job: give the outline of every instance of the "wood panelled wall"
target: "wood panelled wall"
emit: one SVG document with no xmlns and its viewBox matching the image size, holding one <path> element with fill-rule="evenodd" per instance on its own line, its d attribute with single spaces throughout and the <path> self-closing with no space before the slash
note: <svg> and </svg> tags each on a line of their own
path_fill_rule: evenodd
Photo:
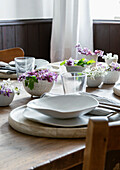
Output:
<svg viewBox="0 0 120 170">
<path fill-rule="evenodd" d="M 102 21 L 98 20 L 100 21 L 94 21 L 93 28 L 93 35 L 94 45 L 94 49 L 100 49 L 104 51 L 106 53 L 110 53 L 110 52 L 114 54 L 118 54 L 119 58 L 118 62 L 120 63 L 120 21 Z"/>
<path fill-rule="evenodd" d="M 5 21 L 0 21 L 0 50 L 14 47 L 21 47 L 25 51 L 25 55 L 28 56 L 33 56 L 36 58 L 41 58 L 50 61 L 50 42 L 51 36 L 52 20 L 50 19 L 41 19 L 37 20 L 23 20 Z"/>
<path fill-rule="evenodd" d="M 4 21 L 0 21 L 0 50 L 3 49 L 15 47 L 20 47 L 24 49 L 26 57 L 27 56 L 33 56 L 37 58 L 41 58 L 50 61 L 50 45 L 51 35 L 52 23 L 52 19 L 35 19 L 33 20 L 24 20 Z M 114 54 L 118 54 L 119 56 L 119 63 L 120 61 L 120 21 L 108 21 L 94 20 L 93 25 L 93 37 L 94 49 L 99 49 L 104 50 L 105 54 L 106 53 L 112 52 Z"/>
</svg>

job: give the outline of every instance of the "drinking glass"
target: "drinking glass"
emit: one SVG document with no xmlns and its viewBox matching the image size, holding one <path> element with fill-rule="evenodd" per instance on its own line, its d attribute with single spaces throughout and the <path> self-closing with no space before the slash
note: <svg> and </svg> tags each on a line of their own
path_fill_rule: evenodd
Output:
<svg viewBox="0 0 120 170">
<path fill-rule="evenodd" d="M 15 63 L 17 75 L 17 77 L 18 79 L 20 75 L 24 73 L 29 71 L 33 71 L 35 66 L 35 58 L 33 57 L 16 57 L 15 59 Z"/>
<path fill-rule="evenodd" d="M 86 88 L 87 76 L 86 74 L 76 72 L 70 73 L 72 72 L 66 72 L 68 73 L 63 73 L 61 76 L 63 86 L 64 94 L 73 94 L 81 92 L 86 92 Z"/>
</svg>

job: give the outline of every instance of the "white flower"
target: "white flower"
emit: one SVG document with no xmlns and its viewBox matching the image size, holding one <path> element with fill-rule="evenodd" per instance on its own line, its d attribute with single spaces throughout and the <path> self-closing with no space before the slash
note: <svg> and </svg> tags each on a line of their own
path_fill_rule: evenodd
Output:
<svg viewBox="0 0 120 170">
<path fill-rule="evenodd" d="M 118 55 L 116 54 L 114 54 L 113 57 L 114 59 L 118 59 Z"/>
<path fill-rule="evenodd" d="M 82 72 L 85 73 L 86 73 L 88 77 L 92 78 L 90 79 L 95 79 L 95 77 L 101 77 L 106 75 L 108 73 L 104 70 L 106 69 L 99 66 L 96 67 L 88 68 L 87 68 Z"/>
<path fill-rule="evenodd" d="M 102 58 L 106 60 L 107 59 L 118 59 L 118 55 L 116 54 L 115 53 L 112 57 L 112 53 L 107 53 L 107 55 L 104 55 Z"/>
<path fill-rule="evenodd" d="M 4 90 L 8 90 L 9 88 L 10 91 L 15 93 L 19 95 L 20 93 L 20 91 L 18 87 L 14 87 L 11 82 L 10 78 L 7 80 L 3 80 L 3 81 L 0 85 L 0 87 L 3 87 L 0 89 L 4 88 Z"/>
</svg>

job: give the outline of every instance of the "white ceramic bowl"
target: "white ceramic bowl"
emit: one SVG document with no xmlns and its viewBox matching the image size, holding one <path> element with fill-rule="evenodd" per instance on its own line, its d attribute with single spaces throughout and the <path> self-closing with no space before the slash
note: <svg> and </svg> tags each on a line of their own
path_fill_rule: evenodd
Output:
<svg viewBox="0 0 120 170">
<path fill-rule="evenodd" d="M 90 66 L 81 67 L 83 66 L 71 66 L 65 65 L 67 72 L 81 72 L 87 68 L 88 67 Z"/>
<path fill-rule="evenodd" d="M 91 77 L 87 77 L 87 83 L 88 87 L 97 87 L 104 81 L 104 77 L 97 77 L 94 79 L 89 78 Z"/>
<path fill-rule="evenodd" d="M 30 90 L 31 89 L 26 86 L 25 85 L 25 81 L 23 81 L 23 85 L 26 91 L 33 96 L 40 96 L 45 93 L 50 91 L 52 89 L 54 82 L 49 82 L 46 80 L 42 80 L 37 83 L 35 81 L 34 85 L 34 89 Z"/>
<path fill-rule="evenodd" d="M 14 92 L 10 93 L 10 94 L 9 98 L 8 96 L 4 96 L 3 94 L 0 94 L 0 106 L 8 106 L 13 100 L 14 96 Z"/>
<path fill-rule="evenodd" d="M 99 102 L 94 98 L 90 96 L 72 95 L 61 95 L 59 96 L 49 97 L 37 99 L 30 101 L 27 105 L 27 107 L 37 110 L 41 113 L 46 115 L 51 116 L 55 118 L 66 119 L 70 118 L 74 118 L 89 112 L 94 109 L 94 108 L 98 106 Z"/>
<path fill-rule="evenodd" d="M 120 75 L 119 71 L 108 71 L 108 73 L 105 77 L 104 80 L 104 84 L 115 84 L 118 80 Z"/>
</svg>

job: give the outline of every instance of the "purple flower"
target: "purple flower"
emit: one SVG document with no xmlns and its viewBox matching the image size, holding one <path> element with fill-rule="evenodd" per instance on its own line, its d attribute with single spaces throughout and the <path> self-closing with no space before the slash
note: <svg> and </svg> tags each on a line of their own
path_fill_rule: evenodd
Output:
<svg viewBox="0 0 120 170">
<path fill-rule="evenodd" d="M 71 57 L 68 61 L 67 59 L 66 65 L 71 66 L 75 65 L 74 64 L 74 61 Z"/>
<path fill-rule="evenodd" d="M 92 56 L 93 55 L 97 55 L 101 57 L 103 56 L 104 51 L 100 50 L 96 50 L 93 52 L 89 49 L 85 47 L 83 48 L 79 45 L 81 44 L 79 44 L 75 46 L 79 54 L 82 54 L 88 56 L 88 55 Z"/>
<path fill-rule="evenodd" d="M 102 64 L 97 64 L 97 66 L 101 66 L 100 67 L 105 69 L 105 71 L 120 71 L 120 64 L 113 62 L 112 63 L 107 66 L 106 66 Z"/>
<path fill-rule="evenodd" d="M 112 62 L 113 63 L 109 64 L 109 67 L 110 71 L 120 71 L 120 65 L 118 63 Z"/>
<path fill-rule="evenodd" d="M 29 78 L 33 78 L 35 81 L 48 80 L 46 81 L 51 82 L 55 80 L 56 81 L 58 76 L 59 75 L 53 72 L 51 72 L 47 69 L 44 70 L 40 70 L 38 71 L 28 72 L 23 74 L 19 77 L 19 81 L 28 80 L 29 82 Z"/>
<path fill-rule="evenodd" d="M 0 85 L 0 94 L 4 94 L 4 96 L 8 96 L 9 98 L 10 94 L 11 92 L 12 94 L 12 90 L 8 88 L 7 89 L 4 85 Z"/>
<path fill-rule="evenodd" d="M 19 90 L 16 86 L 14 89 L 14 85 L 13 87 L 10 81 L 10 79 L 6 80 L 2 80 L 4 81 L 0 84 L 0 94 L 4 94 L 2 95 L 7 96 L 9 97 L 11 92 L 12 93 L 15 92 L 16 94 L 20 94 L 19 91 Z"/>
<path fill-rule="evenodd" d="M 102 57 L 104 53 L 104 51 L 100 50 L 95 50 L 94 53 L 99 56 Z"/>
<path fill-rule="evenodd" d="M 74 47 L 76 48 L 80 47 L 80 44 L 78 44 Z"/>
</svg>

